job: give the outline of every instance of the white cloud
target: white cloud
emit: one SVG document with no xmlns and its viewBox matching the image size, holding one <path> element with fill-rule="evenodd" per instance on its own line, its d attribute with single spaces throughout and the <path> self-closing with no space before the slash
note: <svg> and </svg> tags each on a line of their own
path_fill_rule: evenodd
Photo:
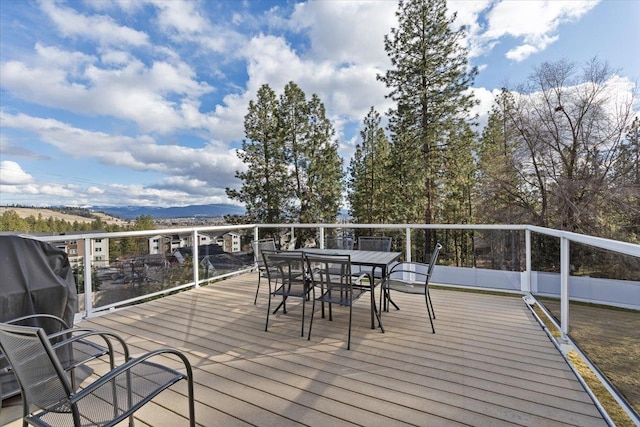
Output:
<svg viewBox="0 0 640 427">
<path fill-rule="evenodd" d="M 281 93 L 286 84 L 293 81 L 310 97 L 313 92 L 317 94 L 334 117 L 347 117 L 351 120 L 362 121 L 370 106 L 374 105 L 386 108 L 388 104 L 384 97 L 387 91 L 383 83 L 378 82 L 376 76 L 384 70 L 365 63 L 346 65 L 332 61 L 299 57 L 283 39 L 271 36 L 260 36 L 251 40 L 244 52 L 248 62 L 249 79 L 247 96 L 253 97 L 261 85 L 266 81 L 276 93 Z"/>
<path fill-rule="evenodd" d="M 478 115 L 478 129 L 482 129 L 487 125 L 489 114 L 494 102 L 495 97 L 500 94 L 500 89 L 488 90 L 485 88 L 473 88 L 472 92 L 473 92 L 475 99 L 479 101 L 470 111 L 470 115 Z"/>
<path fill-rule="evenodd" d="M 557 32 L 560 25 L 578 20 L 596 6 L 599 0 L 574 0 L 564 1 L 560 0 L 548 1 L 512 1 L 504 0 L 496 3 L 487 13 L 487 27 L 485 32 L 478 30 L 480 44 L 485 45 L 485 49 L 476 49 L 476 54 L 492 49 L 498 40 L 506 36 L 522 40 L 520 44 L 508 51 L 507 57 L 516 61 L 521 61 L 533 54 L 543 50 L 558 39 Z"/>
<path fill-rule="evenodd" d="M 197 111 L 199 107 L 198 97 L 213 90 L 208 84 L 198 81 L 195 71 L 186 63 L 179 61 L 169 62 L 155 61 L 149 67 L 135 59 L 122 63 L 129 58 L 124 54 L 107 56 L 109 68 L 101 68 L 98 59 L 81 53 L 39 46 L 36 51 L 38 55 L 34 61 L 38 65 L 30 66 L 20 61 L 8 61 L 0 64 L 3 87 L 25 100 L 50 107 L 59 108 L 85 115 L 98 114 L 135 122 L 145 132 L 167 133 L 192 126 L 192 122 L 182 115 L 183 106 L 193 105 L 192 111 Z M 117 65 L 112 59 L 116 59 L 121 62 Z"/>
<path fill-rule="evenodd" d="M 159 0 L 152 3 L 158 8 L 158 19 L 160 28 L 166 31 L 175 31 L 179 33 L 199 33 L 204 31 L 208 25 L 207 21 L 196 8 L 195 3 L 180 1 L 173 1 Z"/>
<path fill-rule="evenodd" d="M 106 15 L 85 16 L 70 8 L 62 6 L 58 2 L 48 1 L 43 1 L 39 4 L 41 8 L 58 28 L 62 34 L 68 37 L 82 37 L 91 40 L 95 40 L 102 45 L 124 45 L 141 46 L 149 43 L 148 36 L 144 32 L 138 31 L 128 27 L 119 25 L 110 17 Z"/>
<path fill-rule="evenodd" d="M 56 120 L 33 117 L 22 114 L 14 115 L 0 112 L 0 119 L 5 127 L 28 131 L 38 134 L 42 140 L 56 147 L 69 156 L 78 159 L 92 157 L 106 165 L 116 166 L 139 171 L 153 171 L 167 175 L 178 175 L 200 180 L 204 185 L 224 187 L 232 185 L 235 171 L 241 168 L 242 164 L 232 149 L 221 149 L 218 143 L 212 142 L 201 148 L 195 148 L 179 145 L 157 144 L 155 140 L 148 136 L 131 137 L 114 135 L 77 128 Z"/>
<path fill-rule="evenodd" d="M 301 3 L 297 4 L 290 23 L 291 27 L 299 31 L 307 31 L 311 44 L 309 52 L 300 52 L 300 54 L 318 61 L 330 61 L 336 64 L 345 63 L 371 64 L 378 66 L 389 63 L 384 48 L 383 37 L 392 26 L 398 25 L 395 13 L 398 3 L 389 1 L 384 2 L 354 1 L 336 2 L 320 1 Z"/>
<path fill-rule="evenodd" d="M 0 161 L 0 185 L 21 185 L 28 184 L 34 181 L 33 177 L 29 174 L 22 170 L 21 166 L 17 163 L 13 161 Z"/>
</svg>

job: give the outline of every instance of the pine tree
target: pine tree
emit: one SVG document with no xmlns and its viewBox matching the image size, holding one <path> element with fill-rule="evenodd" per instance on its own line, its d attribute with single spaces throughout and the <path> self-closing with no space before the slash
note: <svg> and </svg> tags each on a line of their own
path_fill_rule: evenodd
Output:
<svg viewBox="0 0 640 427">
<path fill-rule="evenodd" d="M 333 127 L 326 115 L 325 107 L 315 93 L 308 102 L 305 93 L 293 82 L 289 82 L 279 100 L 268 85 L 264 85 L 258 92 L 257 102 L 251 101 L 245 121 L 245 133 L 247 138 L 237 156 L 249 167 L 246 172 L 236 172 L 236 177 L 242 180 L 241 190 L 227 189 L 228 197 L 244 203 L 251 221 L 269 223 L 276 223 L 288 220 L 307 223 L 320 222 L 334 222 L 341 204 L 343 171 Z"/>
<path fill-rule="evenodd" d="M 391 202 L 389 198 L 388 177 L 390 170 L 390 144 L 381 125 L 381 116 L 372 106 L 363 122 L 363 128 L 360 133 L 361 143 L 356 145 L 355 151 L 350 163 L 349 172 L 348 198 L 350 206 L 350 213 L 354 221 L 362 223 L 384 223 L 388 221 L 388 206 Z"/>
<path fill-rule="evenodd" d="M 441 174 L 438 178 L 439 185 L 438 190 L 439 197 L 438 201 L 436 219 L 439 223 L 454 223 L 458 224 L 475 223 L 475 215 L 474 204 L 477 175 L 476 165 L 474 159 L 476 136 L 469 124 L 463 121 L 453 121 L 448 129 L 448 134 L 446 138 L 449 142 L 448 148 L 440 158 L 442 161 Z M 473 250 L 472 233 L 464 230 L 450 232 L 454 250 L 449 252 L 449 258 L 455 261 L 456 265 L 471 265 Z"/>
<path fill-rule="evenodd" d="M 291 198 L 287 204 L 287 217 L 300 223 L 332 222 L 336 220 L 342 197 L 342 160 L 338 153 L 337 143 L 334 139 L 335 132 L 331 123 L 327 117 L 325 108 L 319 97 L 315 93 L 308 102 L 304 93 L 295 83 L 291 82 L 285 87 L 284 94 L 280 97 L 279 108 L 279 120 L 280 134 L 285 151 L 285 157 L 289 172 L 288 183 Z M 298 234 L 297 247 L 308 235 L 303 231 Z"/>
<path fill-rule="evenodd" d="M 308 180 L 309 191 L 307 192 L 308 202 L 309 222 L 325 222 L 330 223 L 335 222 L 342 202 L 343 178 L 343 162 L 338 152 L 338 144 L 335 140 L 335 132 L 330 121 L 326 116 L 326 110 L 319 97 L 315 93 L 308 104 L 309 112 L 309 125 L 308 144 L 310 158 Z"/>
<path fill-rule="evenodd" d="M 475 68 L 469 69 L 466 50 L 462 44 L 465 33 L 463 27 L 456 31 L 451 30 L 455 15 L 447 17 L 446 0 L 400 0 L 397 13 L 399 27 L 392 29 L 390 35 L 385 36 L 385 49 L 391 60 L 392 68 L 379 78 L 392 90 L 388 96 L 398 104 L 390 113 L 390 128 L 392 133 L 393 157 L 403 156 L 408 162 L 398 167 L 412 167 L 410 171 L 394 169 L 396 173 L 404 174 L 401 190 L 409 200 L 421 199 L 422 218 L 414 217 L 406 219 L 431 223 L 436 217 L 438 178 L 442 162 L 438 158 L 447 145 L 447 125 L 453 120 L 466 116 L 474 101 L 469 89 L 477 72 Z M 410 161 L 415 158 L 421 158 L 420 166 L 413 166 Z M 433 246 L 429 235 L 425 240 L 425 249 Z M 406 194 L 420 189 L 421 194 Z M 422 184 L 408 183 L 420 179 Z"/>
<path fill-rule="evenodd" d="M 479 143 L 479 167 L 477 195 L 476 201 L 479 223 L 528 223 L 539 224 L 539 220 L 530 213 L 537 211 L 536 206 L 539 202 L 535 193 L 531 192 L 527 182 L 526 172 L 523 163 L 527 161 L 521 157 L 523 151 L 518 149 L 518 135 L 517 130 L 512 119 L 515 113 L 513 95 L 504 88 L 496 98 L 489 114 L 488 122 L 483 131 Z"/>
<path fill-rule="evenodd" d="M 237 171 L 235 176 L 243 182 L 240 190 L 227 188 L 226 192 L 229 197 L 245 204 L 248 220 L 252 222 L 277 223 L 284 220 L 282 206 L 290 197 L 286 186 L 287 178 L 287 171 L 284 147 L 278 133 L 278 106 L 276 94 L 266 83 L 257 91 L 257 101 L 250 101 L 247 115 L 245 117 L 245 139 L 242 144 L 242 150 L 238 150 L 237 155 L 247 166 L 247 171 Z"/>
<path fill-rule="evenodd" d="M 290 166 L 286 184 L 288 188 L 287 193 L 292 197 L 285 206 L 285 217 L 297 222 L 306 222 L 308 207 L 307 186 L 307 176 L 310 160 L 308 154 L 309 112 L 305 93 L 293 82 L 289 82 L 284 89 L 284 93 L 280 96 L 278 104 L 278 129 L 279 145 L 283 146 L 285 162 Z"/>
<path fill-rule="evenodd" d="M 0 216 L 0 231 L 7 232 L 30 232 L 32 231 L 27 222 L 22 218 L 18 214 L 15 210 L 10 209 L 3 212 Z"/>
</svg>

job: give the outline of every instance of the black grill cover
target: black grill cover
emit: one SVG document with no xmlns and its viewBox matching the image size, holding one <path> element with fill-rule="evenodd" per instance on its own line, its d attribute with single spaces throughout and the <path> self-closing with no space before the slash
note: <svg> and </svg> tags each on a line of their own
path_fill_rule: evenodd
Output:
<svg viewBox="0 0 640 427">
<path fill-rule="evenodd" d="M 0 235 L 0 322 L 34 314 L 50 314 L 62 318 L 71 328 L 78 306 L 78 300 L 76 286 L 67 255 L 64 251 L 44 242 L 14 235 Z M 4 370 L 6 359 L 1 358 L 0 363 L 0 395 L 4 397 L 13 396 L 19 392 L 18 384 L 12 374 Z M 44 328 L 47 333 L 54 333 L 62 328 L 59 322 L 48 320 L 34 322 L 20 323 Z"/>
<path fill-rule="evenodd" d="M 78 299 L 76 285 L 67 255 L 64 251 L 44 242 L 15 235 L 0 235 L 0 321 L 5 321 L 26 315 L 43 313 L 55 315 L 63 319 L 71 328 L 78 306 Z"/>
</svg>

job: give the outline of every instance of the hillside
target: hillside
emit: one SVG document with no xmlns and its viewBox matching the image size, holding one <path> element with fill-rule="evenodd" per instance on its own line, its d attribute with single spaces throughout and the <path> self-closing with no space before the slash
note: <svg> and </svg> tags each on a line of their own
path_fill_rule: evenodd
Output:
<svg viewBox="0 0 640 427">
<path fill-rule="evenodd" d="M 131 206 L 114 207 L 112 206 L 96 206 L 95 209 L 125 219 L 134 219 L 142 215 L 148 215 L 155 219 L 182 218 L 220 218 L 226 215 L 241 215 L 245 214 L 245 209 L 236 205 L 224 204 L 210 204 L 208 205 L 194 205 L 174 207 Z"/>
<path fill-rule="evenodd" d="M 55 219 L 63 220 L 72 223 L 76 221 L 79 223 L 82 222 L 91 222 L 95 219 L 81 216 L 68 214 L 44 208 L 35 208 L 13 207 L 0 206 L 0 214 L 2 214 L 6 211 L 11 210 L 15 211 L 20 218 L 26 218 L 33 215 L 36 219 L 40 214 L 45 219 L 52 217 Z M 93 212 L 93 215 L 100 218 L 104 222 L 108 224 L 113 224 L 124 225 L 129 222 L 103 213 Z"/>
</svg>

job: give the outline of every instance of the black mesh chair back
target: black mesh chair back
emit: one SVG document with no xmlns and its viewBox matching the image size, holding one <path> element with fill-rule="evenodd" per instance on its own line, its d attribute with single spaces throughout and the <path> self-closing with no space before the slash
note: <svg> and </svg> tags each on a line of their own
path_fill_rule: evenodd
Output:
<svg viewBox="0 0 640 427">
<path fill-rule="evenodd" d="M 53 347 L 64 370 L 70 373 L 71 385 L 75 389 L 76 383 L 75 369 L 97 358 L 108 355 L 112 369 L 114 365 L 112 340 L 119 340 L 118 336 L 85 328 L 69 328 L 64 320 L 56 316 L 45 313 L 29 315 L 10 320 L 4 323 L 13 325 L 39 327 L 45 331 L 49 340 Z M 2 400 L 20 394 L 20 388 L 7 360 L 0 350 L 0 383 L 2 387 L 1 394 Z M 105 346 L 86 338 L 90 336 L 97 336 L 105 341 Z"/>
<path fill-rule="evenodd" d="M 28 326 L 36 326 L 44 328 L 47 333 L 50 334 L 64 330 L 69 328 L 64 320 L 56 316 L 47 314 L 39 314 L 25 316 L 7 321 L 4 323 Z M 11 370 L 9 363 L 0 350 L 0 396 L 2 400 L 12 397 L 20 393 L 20 388 Z"/>
<path fill-rule="evenodd" d="M 258 269 L 258 283 L 254 300 L 254 305 L 256 305 L 260 286 L 262 277 L 266 277 L 266 272 L 265 268 L 264 259 L 262 255 L 262 250 L 276 250 L 275 241 L 273 238 L 266 238 L 253 241 L 252 246 L 254 254 L 254 259 L 257 265 Z"/>
<path fill-rule="evenodd" d="M 262 252 L 269 284 L 269 300 L 267 310 L 267 317 L 265 327 L 267 332 L 270 313 L 274 314 L 282 307 L 283 313 L 287 313 L 286 303 L 288 298 L 293 297 L 302 299 L 302 317 L 301 336 L 304 336 L 305 308 L 305 303 L 312 291 L 312 287 L 306 269 L 304 254 L 302 251 L 289 251 L 263 250 Z M 273 297 L 281 298 L 282 300 L 276 308 L 271 312 L 271 306 Z"/>
<path fill-rule="evenodd" d="M 392 237 L 364 236 L 358 237 L 358 250 L 369 251 L 375 251 L 390 252 L 392 244 Z M 373 275 L 377 279 L 382 279 L 381 273 L 369 268 L 364 267 L 362 268 L 356 268 L 354 273 L 358 273 L 362 271 L 365 271 Z"/>
<path fill-rule="evenodd" d="M 433 321 L 435 314 L 429 292 L 429 285 L 442 245 L 437 243 L 431 255 L 429 264 L 414 262 L 401 262 L 392 267 L 383 283 L 381 298 L 386 300 L 380 303 L 387 309 L 389 303 L 399 310 L 399 307 L 395 304 L 391 298 L 391 290 L 407 293 L 420 294 L 424 295 L 425 302 L 433 334 L 435 331 Z"/>
<path fill-rule="evenodd" d="M 353 250 L 354 246 L 354 239 L 351 237 L 325 237 L 325 249 L 330 249 Z"/>
<path fill-rule="evenodd" d="M 72 391 L 70 382 L 64 374 L 64 370 L 60 364 L 56 355 L 43 329 L 31 327 L 0 324 L 0 348 L 9 362 L 21 388 L 25 404 L 34 405 L 41 409 L 51 409 L 66 412 L 70 410 L 69 397 Z"/>
<path fill-rule="evenodd" d="M 252 246 L 254 253 L 254 258 L 259 268 L 263 269 L 265 265 L 264 264 L 264 260 L 262 256 L 262 250 L 276 250 L 275 239 L 271 238 L 262 239 L 256 240 L 252 242 Z"/>
<path fill-rule="evenodd" d="M 113 426 L 128 418 L 130 425 L 133 425 L 133 413 L 161 392 L 182 379 L 188 379 L 189 412 L 190 426 L 195 426 L 195 418 L 192 371 L 189 361 L 182 353 L 169 349 L 157 350 L 128 361 L 105 374 L 75 393 L 53 347 L 43 329 L 31 327 L 11 325 L 0 323 L 0 349 L 8 360 L 19 383 L 23 396 L 23 404 L 25 412 L 24 423 L 39 426 Z M 169 354 L 176 355 L 184 364 L 186 375 L 177 371 L 151 361 L 153 357 Z"/>
<path fill-rule="evenodd" d="M 366 236 L 362 236 L 358 238 L 358 250 L 377 251 L 382 251 L 387 252 L 391 251 L 392 241 L 392 237 L 382 237 Z"/>
<path fill-rule="evenodd" d="M 332 320 L 332 306 L 335 304 L 349 307 L 348 342 L 346 349 L 350 349 L 353 305 L 361 296 L 369 292 L 371 288 L 369 282 L 363 283 L 364 278 L 372 280 L 368 274 L 364 273 L 356 277 L 352 273 L 350 255 L 335 255 L 306 252 L 307 268 L 311 273 L 312 284 L 321 290 L 320 295 L 314 299 L 308 337 L 310 341 L 315 311 L 316 301 L 329 306 L 329 320 Z"/>
</svg>

